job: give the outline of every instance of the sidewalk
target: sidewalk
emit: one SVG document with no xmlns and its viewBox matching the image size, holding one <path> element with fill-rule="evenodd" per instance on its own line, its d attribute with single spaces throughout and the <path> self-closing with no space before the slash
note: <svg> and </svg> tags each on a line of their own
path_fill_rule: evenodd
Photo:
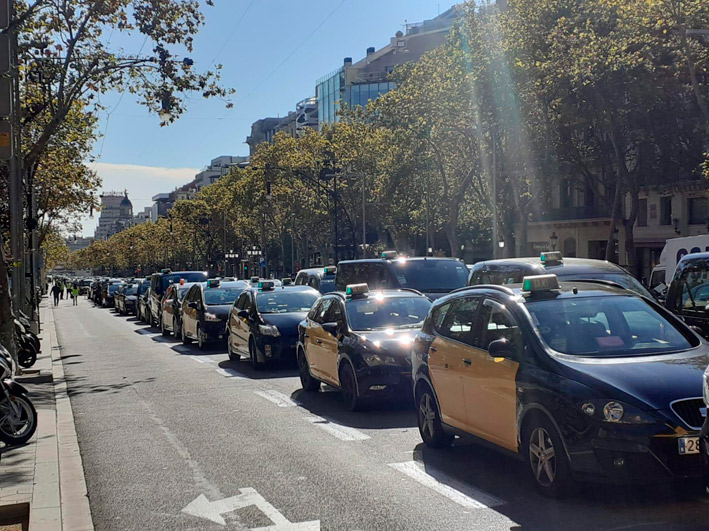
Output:
<svg viewBox="0 0 709 531">
<path fill-rule="evenodd" d="M 57 341 L 53 310 L 45 298 L 40 307 L 40 317 L 42 324 L 42 352 L 32 369 L 40 369 L 39 376 L 23 378 L 22 385 L 26 387 L 38 413 L 38 425 L 36 433 L 26 446 L 15 448 L 5 448 L 0 442 L 0 529 L 3 529 L 4 518 L 13 514 L 24 514 L 29 520 L 29 530 L 89 531 L 93 529 L 82 464 L 70 401 L 68 396 L 60 350 Z"/>
</svg>

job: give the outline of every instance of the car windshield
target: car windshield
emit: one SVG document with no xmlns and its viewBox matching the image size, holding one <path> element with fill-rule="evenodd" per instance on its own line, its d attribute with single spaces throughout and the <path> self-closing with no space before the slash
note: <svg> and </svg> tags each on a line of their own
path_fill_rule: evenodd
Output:
<svg viewBox="0 0 709 531">
<path fill-rule="evenodd" d="M 182 300 L 185 296 L 187 292 L 188 290 L 189 292 L 189 286 L 185 287 L 182 287 L 178 288 L 178 300 Z"/>
<path fill-rule="evenodd" d="M 613 282 L 642 296 L 652 299 L 654 298 L 645 287 L 636 279 L 629 274 L 620 272 L 616 273 L 581 273 L 565 276 L 559 276 L 560 281 L 565 281 L 577 279 L 603 280 Z"/>
<path fill-rule="evenodd" d="M 136 295 L 138 291 L 138 288 L 135 286 L 131 286 L 125 289 L 125 295 L 129 296 L 134 295 Z"/>
<path fill-rule="evenodd" d="M 112 284 L 108 286 L 108 292 L 111 294 L 113 294 L 123 285 L 119 284 Z"/>
<path fill-rule="evenodd" d="M 206 305 L 229 305 L 233 303 L 243 291 L 245 288 L 211 288 L 204 291 L 204 299 Z"/>
<path fill-rule="evenodd" d="M 320 293 L 325 294 L 335 291 L 335 278 L 333 277 L 322 278 L 320 284 Z"/>
<path fill-rule="evenodd" d="M 392 264 L 393 272 L 397 280 L 399 287 L 415 289 L 424 292 L 436 292 L 445 293 L 467 285 L 469 271 L 465 265 L 455 260 L 395 260 Z"/>
<path fill-rule="evenodd" d="M 141 295 L 146 292 L 150 285 L 150 284 L 146 282 L 141 284 L 140 285 L 138 288 L 138 295 Z"/>
<path fill-rule="evenodd" d="M 259 292 L 256 298 L 258 311 L 262 314 L 298 312 L 306 312 L 310 310 L 312 306 L 318 298 L 318 294 L 310 291 L 290 291 L 286 288 L 278 291 L 264 292 Z"/>
<path fill-rule="evenodd" d="M 346 302 L 348 320 L 351 329 L 357 331 L 363 331 L 394 328 L 420 328 L 429 310 L 431 303 L 428 299 L 420 296 L 404 297 L 388 297 L 371 294 L 368 298 L 350 300 Z"/>
<path fill-rule="evenodd" d="M 547 346 L 558 352 L 577 356 L 616 357 L 662 354 L 688 349 L 697 346 L 690 338 L 644 300 L 637 296 L 604 296 L 551 299 L 527 302 L 527 307 L 533 322 Z"/>
</svg>

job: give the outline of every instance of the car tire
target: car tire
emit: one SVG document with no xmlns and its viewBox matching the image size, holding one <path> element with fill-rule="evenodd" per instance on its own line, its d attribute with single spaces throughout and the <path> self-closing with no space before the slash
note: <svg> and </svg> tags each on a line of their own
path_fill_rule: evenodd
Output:
<svg viewBox="0 0 709 531">
<path fill-rule="evenodd" d="M 257 350 L 254 339 L 249 339 L 249 353 L 251 361 L 252 366 L 254 370 L 260 370 L 264 365 L 264 363 L 258 360 Z"/>
<path fill-rule="evenodd" d="M 206 347 L 206 341 L 204 337 L 204 335 L 201 329 L 198 324 L 197 329 L 197 342 L 198 348 L 203 351 Z"/>
<path fill-rule="evenodd" d="M 182 323 L 181 336 L 182 342 L 184 345 L 188 345 L 192 344 L 193 340 L 193 339 L 188 337 L 186 334 L 184 326 L 184 322 Z"/>
<path fill-rule="evenodd" d="M 178 327 L 177 319 L 175 316 L 173 319 L 173 332 L 176 340 L 180 340 L 181 338 L 181 327 Z"/>
<path fill-rule="evenodd" d="M 313 377 L 310 371 L 309 365 L 303 349 L 299 349 L 298 352 L 297 359 L 301 384 L 304 391 L 311 392 L 316 392 L 320 390 L 321 383 Z"/>
<path fill-rule="evenodd" d="M 339 371 L 340 389 L 345 407 L 350 411 L 357 411 L 361 409 L 362 403 L 359 393 L 355 374 L 350 363 L 345 361 L 341 365 Z"/>
<path fill-rule="evenodd" d="M 160 328 L 162 336 L 167 337 L 171 334 L 170 333 L 165 327 L 164 320 L 161 316 L 160 323 Z"/>
<path fill-rule="evenodd" d="M 565 496 L 569 491 L 572 481 L 569 464 L 562 440 L 556 428 L 549 418 L 542 414 L 536 414 L 525 423 L 522 436 L 523 443 L 522 447 L 523 455 L 528 465 L 531 476 L 537 490 L 545 496 L 557 498 Z"/>
<path fill-rule="evenodd" d="M 227 336 L 227 352 L 229 360 L 234 361 L 238 361 L 241 359 L 240 355 L 234 353 L 232 349 L 231 344 L 230 336 L 228 334 Z"/>
<path fill-rule="evenodd" d="M 442 425 L 441 418 L 437 403 L 433 392 L 428 385 L 424 385 L 416 394 L 416 407 L 419 431 L 422 439 L 426 445 L 431 448 L 441 448 L 450 447 L 454 441 L 454 436 L 445 432 Z"/>
</svg>

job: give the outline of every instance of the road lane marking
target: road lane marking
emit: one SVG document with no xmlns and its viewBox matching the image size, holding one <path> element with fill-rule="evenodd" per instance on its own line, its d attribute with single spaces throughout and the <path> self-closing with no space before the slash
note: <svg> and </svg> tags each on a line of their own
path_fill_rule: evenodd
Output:
<svg viewBox="0 0 709 531">
<path fill-rule="evenodd" d="M 253 528 L 249 531 L 320 531 L 320 520 L 295 523 L 289 521 L 282 513 L 266 500 L 253 488 L 239 489 L 241 494 L 211 502 L 205 495 L 201 494 L 181 511 L 199 518 L 206 519 L 224 526 L 226 522 L 221 515 L 254 505 L 274 524 L 267 527 Z"/>
<path fill-rule="evenodd" d="M 284 394 L 274 390 L 267 390 L 265 391 L 252 391 L 257 395 L 275 404 L 279 407 L 292 407 L 300 405 L 288 396 Z"/>
<path fill-rule="evenodd" d="M 244 375 L 233 369 L 229 369 L 219 368 L 220 369 L 216 369 L 216 372 L 223 376 L 230 378 L 237 379 L 244 379 L 245 377 Z"/>
<path fill-rule="evenodd" d="M 309 416 L 303 418 L 310 422 L 337 438 L 343 441 L 360 441 L 370 439 L 370 437 L 362 432 L 354 428 L 338 424 L 326 418 L 318 416 Z"/>
<path fill-rule="evenodd" d="M 401 472 L 419 483 L 444 496 L 450 500 L 466 508 L 473 509 L 484 509 L 502 505 L 506 502 L 490 494 L 452 478 L 444 473 L 433 469 L 425 470 L 421 464 L 415 461 L 388 464 L 390 467 Z"/>
<path fill-rule="evenodd" d="M 188 356 L 195 361 L 196 361 L 201 364 L 207 363 L 206 362 L 206 361 L 196 356 Z"/>
</svg>

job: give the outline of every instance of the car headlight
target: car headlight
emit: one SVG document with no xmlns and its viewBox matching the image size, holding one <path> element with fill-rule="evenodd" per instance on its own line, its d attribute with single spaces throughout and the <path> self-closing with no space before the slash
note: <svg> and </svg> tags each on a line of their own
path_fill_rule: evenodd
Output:
<svg viewBox="0 0 709 531">
<path fill-rule="evenodd" d="M 204 320 L 212 322 L 217 322 L 221 320 L 217 315 L 209 312 L 205 312 L 204 316 Z"/>
<path fill-rule="evenodd" d="M 259 330 L 260 334 L 267 336 L 276 337 L 280 337 L 280 333 L 276 325 L 259 325 Z"/>
<path fill-rule="evenodd" d="M 703 379 L 703 398 L 705 405 L 709 406 L 709 374 L 705 373 Z"/>
<path fill-rule="evenodd" d="M 600 421 L 615 424 L 654 424 L 656 421 L 650 414 L 635 407 L 613 400 L 590 400 L 583 403 L 580 407 L 581 411 L 586 415 Z"/>
</svg>

